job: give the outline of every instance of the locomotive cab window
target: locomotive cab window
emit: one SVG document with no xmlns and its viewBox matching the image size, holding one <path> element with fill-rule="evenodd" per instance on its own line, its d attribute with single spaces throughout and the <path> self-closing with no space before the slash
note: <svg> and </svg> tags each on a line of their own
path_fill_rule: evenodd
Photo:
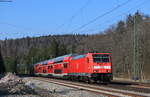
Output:
<svg viewBox="0 0 150 97">
<path fill-rule="evenodd" d="M 100 62 L 109 62 L 109 55 L 103 54 L 94 54 L 93 57 L 93 61 L 97 63 Z"/>
</svg>

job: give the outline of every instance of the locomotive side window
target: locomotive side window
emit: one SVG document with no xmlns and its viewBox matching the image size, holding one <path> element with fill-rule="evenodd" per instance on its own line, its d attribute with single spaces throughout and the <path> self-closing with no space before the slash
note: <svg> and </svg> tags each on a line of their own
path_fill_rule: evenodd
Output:
<svg viewBox="0 0 150 97">
<path fill-rule="evenodd" d="M 64 68 L 67 68 L 68 63 L 65 63 L 63 64 Z"/>
<path fill-rule="evenodd" d="M 89 58 L 87 58 L 87 63 L 89 63 Z"/>
<path fill-rule="evenodd" d="M 94 54 L 93 57 L 93 61 L 96 62 L 109 62 L 109 55 L 103 54 Z"/>
</svg>

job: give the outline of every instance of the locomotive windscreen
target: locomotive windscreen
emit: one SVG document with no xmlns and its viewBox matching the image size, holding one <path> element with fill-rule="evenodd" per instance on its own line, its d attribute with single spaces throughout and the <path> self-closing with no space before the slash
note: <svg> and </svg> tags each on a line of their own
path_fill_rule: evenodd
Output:
<svg viewBox="0 0 150 97">
<path fill-rule="evenodd" d="M 107 54 L 93 54 L 93 61 L 97 63 L 100 62 L 109 62 L 109 55 Z"/>
</svg>

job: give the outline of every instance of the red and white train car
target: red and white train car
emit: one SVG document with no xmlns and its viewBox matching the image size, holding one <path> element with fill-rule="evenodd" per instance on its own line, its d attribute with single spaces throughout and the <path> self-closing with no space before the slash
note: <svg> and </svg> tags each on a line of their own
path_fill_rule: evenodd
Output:
<svg viewBox="0 0 150 97">
<path fill-rule="evenodd" d="M 34 71 L 35 75 L 47 76 L 51 77 L 55 77 L 68 79 L 75 80 L 84 80 L 90 82 L 108 82 L 112 80 L 112 63 L 111 54 L 109 53 L 88 53 L 86 54 L 81 54 L 79 55 L 75 54 L 71 54 L 63 56 L 48 60 L 38 63 L 34 65 Z"/>
</svg>

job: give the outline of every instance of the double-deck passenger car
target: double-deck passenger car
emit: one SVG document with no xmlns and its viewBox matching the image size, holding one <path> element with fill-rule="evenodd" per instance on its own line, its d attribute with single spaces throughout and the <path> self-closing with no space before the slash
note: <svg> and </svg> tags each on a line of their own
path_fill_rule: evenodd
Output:
<svg viewBox="0 0 150 97">
<path fill-rule="evenodd" d="M 71 54 L 62 56 L 52 59 L 41 62 L 38 63 L 34 65 L 34 71 L 35 75 L 39 75 L 43 76 L 54 77 L 67 79 L 74 80 L 81 80 L 89 82 L 108 82 L 112 80 L 112 63 L 111 54 L 109 53 L 88 53 L 86 54 Z"/>
</svg>

